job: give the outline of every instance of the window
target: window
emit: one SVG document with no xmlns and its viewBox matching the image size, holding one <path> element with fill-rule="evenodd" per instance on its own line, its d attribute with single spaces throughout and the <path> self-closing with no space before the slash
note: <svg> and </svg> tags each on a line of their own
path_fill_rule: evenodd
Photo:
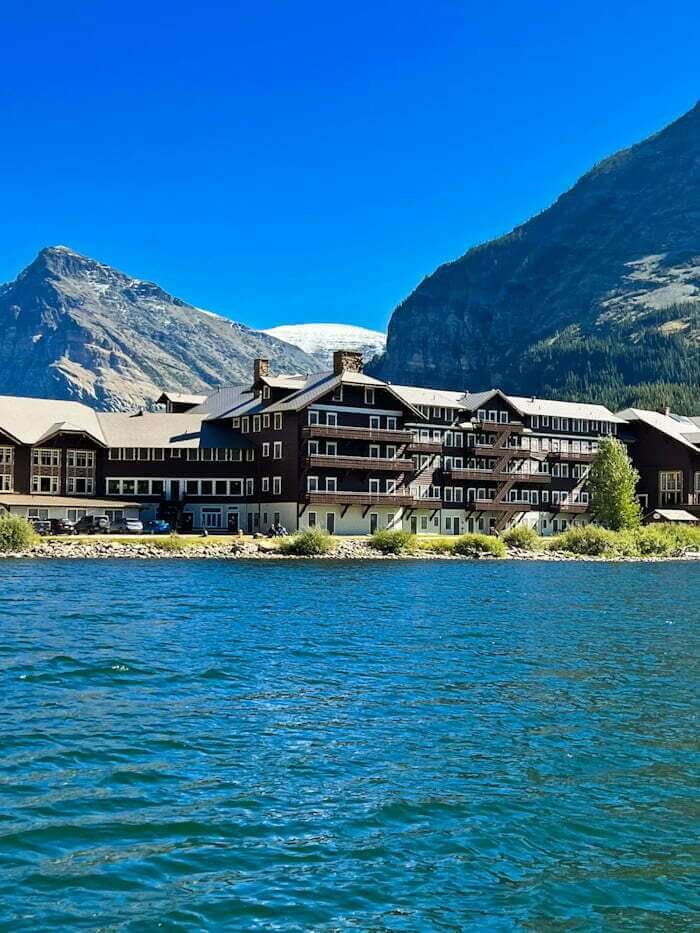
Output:
<svg viewBox="0 0 700 933">
<path fill-rule="evenodd" d="M 213 480 L 202 480 L 200 484 L 201 494 L 203 496 L 211 496 L 213 493 Z"/>
<path fill-rule="evenodd" d="M 136 481 L 136 495 L 149 495 L 150 491 L 150 482 L 146 479 L 140 479 Z"/>
<path fill-rule="evenodd" d="M 343 401 L 343 386 L 339 384 L 334 390 L 332 394 L 332 401 Z"/>
<path fill-rule="evenodd" d="M 245 486 L 246 496 L 252 496 L 254 493 L 254 478 L 246 478 L 245 482 Z"/>
<path fill-rule="evenodd" d="M 369 533 L 374 534 L 378 531 L 379 519 L 378 513 L 369 513 Z"/>
<path fill-rule="evenodd" d="M 262 417 L 262 424 L 264 429 L 268 429 L 270 426 L 270 415 L 265 413 Z"/>
<path fill-rule="evenodd" d="M 253 432 L 259 432 L 261 429 L 261 418 L 258 414 L 253 417 Z"/>
<path fill-rule="evenodd" d="M 87 514 L 87 510 L 85 509 L 70 508 L 66 510 L 66 516 L 69 521 L 76 522 Z"/>
<path fill-rule="evenodd" d="M 337 456 L 337 442 L 333 441 L 326 441 L 326 456 Z"/>
<path fill-rule="evenodd" d="M 333 412 L 326 412 L 326 425 L 331 426 L 337 426 L 337 413 Z"/>
<path fill-rule="evenodd" d="M 498 412 L 495 410 L 489 410 L 488 413 L 488 421 L 494 423 L 498 422 Z"/>
<path fill-rule="evenodd" d="M 273 420 L 273 425 L 275 430 L 282 430 L 282 413 L 274 413 Z M 310 424 L 314 422 L 309 421 Z"/>
<path fill-rule="evenodd" d="M 270 399 L 271 395 L 271 391 L 269 386 L 268 385 L 264 385 L 263 387 L 262 394 L 263 399 L 267 400 Z"/>
<path fill-rule="evenodd" d="M 34 448 L 32 461 L 34 465 L 45 467 L 60 467 L 60 450 L 52 448 Z"/>
<path fill-rule="evenodd" d="M 280 476 L 274 476 L 273 479 L 273 495 L 277 496 L 281 495 L 281 486 L 282 480 Z"/>
<path fill-rule="evenodd" d="M 93 468 L 95 463 L 95 453 L 91 450 L 67 450 L 67 466 L 76 468 L 89 469 Z"/>
<path fill-rule="evenodd" d="M 49 516 L 48 509 L 30 508 L 28 510 L 28 518 L 34 518 L 42 520 L 48 520 Z"/>
<path fill-rule="evenodd" d="M 317 524 L 317 512 L 308 512 L 307 524 L 309 528 L 314 528 Z"/>
<path fill-rule="evenodd" d="M 394 445 L 389 445 L 386 449 L 386 456 L 388 459 L 392 459 L 396 458 L 397 449 Z"/>
<path fill-rule="evenodd" d="M 108 460 L 117 460 L 121 459 L 121 450 L 117 448 L 110 448 L 108 452 Z"/>
<path fill-rule="evenodd" d="M 549 501 L 549 491 L 547 490 L 543 490 L 541 494 L 542 502 L 542 504 L 547 504 Z"/>
<path fill-rule="evenodd" d="M 369 490 L 370 494 L 379 494 L 380 490 L 380 480 L 375 478 L 369 478 Z"/>
<path fill-rule="evenodd" d="M 380 458 L 380 445 L 370 445 L 369 450 L 369 456 L 372 458 Z"/>
<path fill-rule="evenodd" d="M 270 443 L 265 441 L 262 445 L 262 457 L 269 457 L 270 453 Z"/>
<path fill-rule="evenodd" d="M 181 459 L 182 454 L 182 450 L 179 448 L 171 448 L 170 451 L 170 457 L 173 459 Z"/>
<path fill-rule="evenodd" d="M 390 416 L 386 418 L 387 423 L 386 426 L 388 430 L 397 430 L 397 420 L 395 416 Z"/>
<path fill-rule="evenodd" d="M 199 482 L 196 480 L 187 480 L 185 484 L 186 494 L 197 496 L 199 493 Z"/>
<path fill-rule="evenodd" d="M 319 442 L 316 440 L 311 440 L 307 442 L 307 451 L 309 455 L 314 455 L 318 454 L 319 450 Z"/>
<path fill-rule="evenodd" d="M 187 451 L 187 461 L 199 461 L 199 450 L 194 448 L 189 448 Z"/>
<path fill-rule="evenodd" d="M 312 492 L 317 492 L 319 488 L 318 476 L 307 476 L 307 491 Z"/>
<path fill-rule="evenodd" d="M 531 427 L 534 428 L 539 428 L 539 426 L 540 420 L 538 415 L 535 415 L 531 416 Z"/>
<path fill-rule="evenodd" d="M 262 477 L 261 482 L 261 492 L 268 492 L 270 487 L 269 477 Z"/>
<path fill-rule="evenodd" d="M 325 488 L 326 492 L 337 492 L 337 477 L 325 477 Z"/>
<path fill-rule="evenodd" d="M 232 419 L 232 426 L 235 430 L 236 429 L 240 428 L 240 418 L 237 417 Z"/>
<path fill-rule="evenodd" d="M 682 471 L 659 471 L 659 498 L 662 506 L 667 505 L 679 504 L 682 500 L 683 480 L 683 476 Z"/>
<path fill-rule="evenodd" d="M 279 460 L 282 459 L 282 441 L 275 441 L 273 447 L 273 459 Z"/>
<path fill-rule="evenodd" d="M 162 461 L 165 459 L 164 452 L 164 448 L 154 448 L 150 450 L 151 455 L 151 459 L 157 461 Z"/>
<path fill-rule="evenodd" d="M 375 389 L 372 387 L 365 387 L 364 394 L 364 400 L 366 405 L 375 405 Z"/>
<path fill-rule="evenodd" d="M 229 496 L 243 496 L 243 479 L 234 479 L 228 481 L 229 489 Z"/>
<path fill-rule="evenodd" d="M 243 417 L 242 420 L 242 430 L 245 434 L 249 432 L 250 421 L 249 423 L 249 417 Z"/>
<path fill-rule="evenodd" d="M 487 419 L 486 411 L 482 409 L 479 409 L 477 413 L 478 420 L 484 423 Z"/>
<path fill-rule="evenodd" d="M 508 413 L 507 411 L 500 411 L 499 414 L 499 419 L 501 423 L 508 423 L 509 418 Z"/>
<path fill-rule="evenodd" d="M 376 430 L 380 428 L 380 416 L 370 416 L 369 421 L 369 426 L 371 430 Z"/>
</svg>

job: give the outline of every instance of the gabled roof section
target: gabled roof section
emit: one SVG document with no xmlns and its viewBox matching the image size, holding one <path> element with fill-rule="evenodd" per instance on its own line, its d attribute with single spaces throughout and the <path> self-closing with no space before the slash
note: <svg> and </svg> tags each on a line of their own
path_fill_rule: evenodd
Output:
<svg viewBox="0 0 700 933">
<path fill-rule="evenodd" d="M 412 406 L 420 405 L 434 407 L 463 408 L 464 393 L 438 389 L 401 385 L 391 383 L 390 388 Z"/>
<path fill-rule="evenodd" d="M 291 374 L 287 375 L 264 376 L 259 379 L 271 388 L 275 388 L 295 390 L 300 389 L 306 382 L 307 376 L 303 374 Z"/>
<path fill-rule="evenodd" d="M 630 408 L 618 412 L 617 416 L 629 422 L 639 421 L 652 427 L 681 444 L 699 453 L 698 441 L 693 439 L 698 435 L 698 428 L 694 419 L 676 415 L 667 415 L 655 411 Z"/>
<path fill-rule="evenodd" d="M 200 414 L 211 419 L 216 419 L 226 417 L 236 409 L 255 400 L 255 396 L 250 383 L 226 387 L 222 387 L 213 392 L 200 404 L 186 414 Z"/>
<path fill-rule="evenodd" d="M 229 427 L 191 412 L 181 413 L 147 412 L 136 414 L 112 413 L 99 413 L 98 417 L 107 443 L 109 447 L 180 448 L 246 448 L 252 445 L 249 441 Z"/>
<path fill-rule="evenodd" d="M 474 411 L 480 408 L 496 397 L 500 398 L 504 402 L 516 410 L 518 414 L 522 415 L 525 413 L 518 403 L 521 400 L 513 396 L 509 396 L 496 387 L 492 389 L 476 393 L 466 393 L 463 397 L 464 407 L 470 411 Z"/>
<path fill-rule="evenodd" d="M 96 443 L 104 445 L 105 442 L 96 413 L 86 405 L 79 402 L 9 396 L 0 396 L 0 430 L 21 444 L 34 445 L 41 441 L 46 441 L 62 432 L 84 434 L 92 438 Z"/>
<path fill-rule="evenodd" d="M 187 404 L 194 407 L 205 402 L 208 396 L 204 394 L 198 395 L 164 391 L 158 399 L 156 400 L 158 404 L 164 404 L 168 402 L 176 404 Z"/>
<path fill-rule="evenodd" d="M 525 415 L 539 415 L 601 421 L 612 423 L 623 423 L 624 419 L 615 414 L 603 405 L 581 402 L 574 402 L 528 397 L 507 396 Z"/>
<path fill-rule="evenodd" d="M 317 401 L 329 392 L 342 385 L 367 386 L 386 390 L 403 406 L 407 408 L 420 419 L 425 418 L 410 402 L 399 393 L 393 385 L 374 378 L 364 373 L 348 371 L 339 374 L 329 371 L 308 376 L 304 385 L 296 392 L 284 399 L 265 408 L 268 412 L 299 411 Z"/>
</svg>

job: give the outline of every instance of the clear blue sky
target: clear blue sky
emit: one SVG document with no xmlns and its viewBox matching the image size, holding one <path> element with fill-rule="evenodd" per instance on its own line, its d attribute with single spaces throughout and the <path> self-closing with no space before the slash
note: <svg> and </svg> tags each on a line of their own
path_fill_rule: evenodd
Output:
<svg viewBox="0 0 700 933">
<path fill-rule="evenodd" d="M 700 4 L 696 2 L 514 2 L 471 3 L 445 0 L 246 2 L 28 2 L 4 5 L 0 38 L 0 77 L 3 94 L 0 139 L 0 282 L 13 278 L 44 245 L 62 243 L 160 285 L 188 301 L 260 327 L 300 321 L 344 321 L 383 329 L 393 308 L 428 272 L 477 243 L 501 233 L 546 206 L 597 160 L 644 137 L 691 108 L 700 94 Z"/>
</svg>

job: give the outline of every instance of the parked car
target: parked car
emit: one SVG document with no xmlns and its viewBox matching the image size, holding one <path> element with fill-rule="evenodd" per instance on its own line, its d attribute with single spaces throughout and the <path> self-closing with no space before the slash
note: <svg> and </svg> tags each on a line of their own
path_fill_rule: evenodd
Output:
<svg viewBox="0 0 700 933">
<path fill-rule="evenodd" d="M 160 519 L 156 519 L 154 520 L 150 520 L 144 523 L 144 533 L 153 535 L 158 534 L 170 534 L 172 530 L 171 524 L 167 521 Z"/>
<path fill-rule="evenodd" d="M 121 517 L 114 520 L 111 525 L 110 530 L 112 533 L 133 534 L 142 534 L 144 530 L 143 523 L 138 519 Z"/>
<path fill-rule="evenodd" d="M 51 524 L 49 520 L 43 520 L 36 518 L 30 518 L 29 522 L 32 526 L 35 532 L 40 535 L 48 535 L 51 531 Z"/>
<path fill-rule="evenodd" d="M 54 518 L 49 520 L 50 522 L 50 533 L 56 535 L 75 535 L 75 523 L 67 519 L 59 518 Z"/>
<path fill-rule="evenodd" d="M 75 532 L 79 534 L 105 534 L 109 532 L 110 528 L 110 522 L 108 516 L 89 515 L 85 515 L 77 521 L 75 528 Z"/>
</svg>

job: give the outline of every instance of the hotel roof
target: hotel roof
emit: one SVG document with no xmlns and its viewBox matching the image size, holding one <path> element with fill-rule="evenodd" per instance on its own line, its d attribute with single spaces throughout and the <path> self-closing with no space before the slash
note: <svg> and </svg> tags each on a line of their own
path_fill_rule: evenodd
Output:
<svg viewBox="0 0 700 933">
<path fill-rule="evenodd" d="M 96 412 L 81 402 L 8 396 L 0 396 L 0 430 L 21 444 L 35 445 L 52 437 L 61 432 L 86 434 L 100 444 L 105 442 Z"/>
</svg>

